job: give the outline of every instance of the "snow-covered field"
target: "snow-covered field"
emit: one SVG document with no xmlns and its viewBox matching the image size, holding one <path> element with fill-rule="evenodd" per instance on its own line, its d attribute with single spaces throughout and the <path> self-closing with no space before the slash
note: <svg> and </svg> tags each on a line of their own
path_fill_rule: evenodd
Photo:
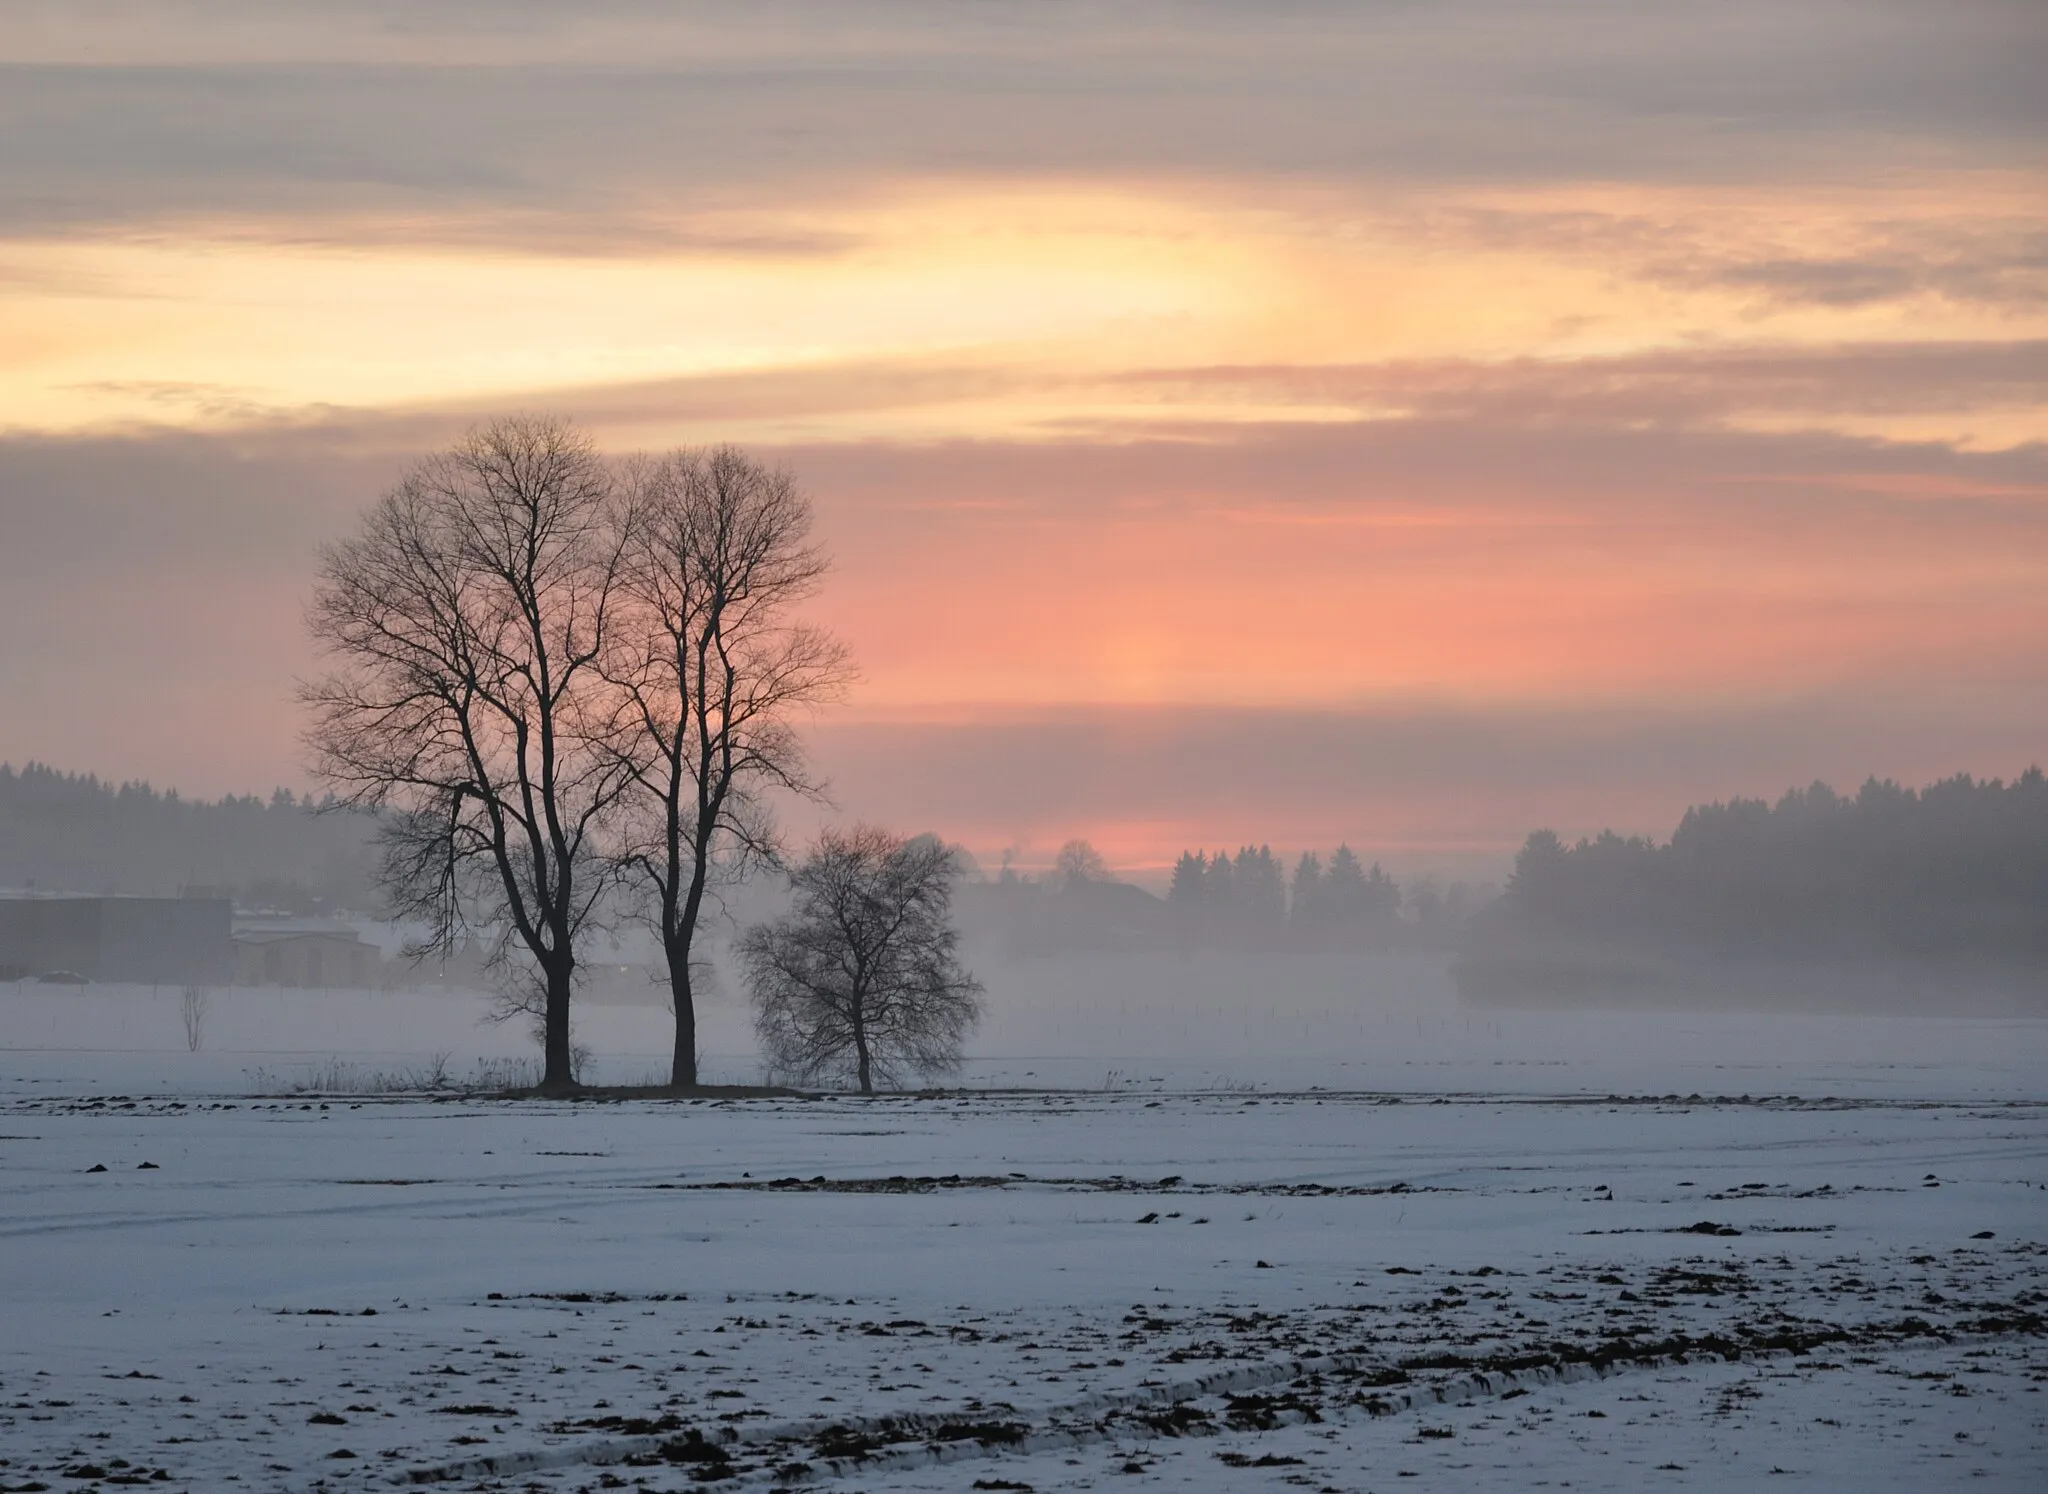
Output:
<svg viewBox="0 0 2048 1494">
<path fill-rule="evenodd" d="M 394 1066 L 423 1051 L 485 1052 L 471 1013 L 337 997 L 285 1020 L 294 993 L 231 993 L 197 1055 L 143 993 L 88 992 L 102 1008 L 38 1006 L 57 993 L 0 988 L 0 1488 L 355 1489 L 439 1476 L 462 1488 L 1223 1489 L 2038 1489 L 2048 1482 L 2048 1067 L 2040 1025 L 1474 1016 L 1448 1011 L 1359 1014 L 1379 1042 L 1148 1057 L 983 1051 L 968 1091 L 936 1098 L 534 1104 L 454 1098 L 286 1096 L 327 1057 Z M 662 1012 L 613 1015 L 633 1047 L 599 1056 L 628 1078 Z M 1087 1087 L 1060 1094 L 1003 1089 L 1055 1080 Z M 91 1046 L 122 1009 L 127 1038 Z"/>
</svg>

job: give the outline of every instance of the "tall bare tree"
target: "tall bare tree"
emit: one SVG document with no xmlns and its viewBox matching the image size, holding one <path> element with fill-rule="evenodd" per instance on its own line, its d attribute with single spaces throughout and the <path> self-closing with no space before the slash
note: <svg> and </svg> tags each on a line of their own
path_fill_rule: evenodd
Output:
<svg viewBox="0 0 2048 1494">
<path fill-rule="evenodd" d="M 957 959 L 958 934 L 951 921 L 951 888 L 958 871 L 957 854 L 930 835 L 905 840 L 873 826 L 822 835 L 816 850 L 789 875 L 795 903 L 787 916 L 749 930 L 740 948 L 763 1047 L 776 1071 L 805 1082 L 841 1075 L 852 1078 L 862 1094 L 873 1094 L 876 1078 L 893 1083 L 908 1073 L 933 1074 L 957 1067 L 966 1035 L 978 1020 L 983 987 Z"/>
<path fill-rule="evenodd" d="M 334 667 L 302 688 L 313 767 L 345 803 L 384 809 L 383 880 L 395 912 L 427 925 L 413 952 L 449 951 L 471 931 L 486 930 L 516 967 L 511 978 L 537 1009 L 545 1055 L 544 1089 L 573 1088 L 570 1023 L 579 936 L 598 912 L 611 867 L 602 838 L 629 778 L 605 741 L 611 694 L 599 671 L 618 595 L 621 543 L 611 473 L 586 437 L 565 423 L 539 417 L 495 421 L 418 464 L 367 514 L 355 536 L 324 548 L 308 626 Z"/>
<path fill-rule="evenodd" d="M 633 469 L 621 578 L 633 621 L 617 633 L 606 671 L 620 692 L 619 751 L 632 781 L 632 833 L 621 861 L 638 883 L 666 960 L 676 1024 L 671 1079 L 678 1088 L 697 1084 L 695 940 L 716 884 L 776 855 L 774 828 L 763 794 L 776 790 L 816 797 L 822 788 L 809 772 L 793 717 L 801 709 L 835 697 L 852 676 L 847 653 L 827 632 L 793 618 L 793 607 L 814 592 L 829 563 L 812 541 L 813 510 L 792 476 L 731 447 L 672 453 Z"/>
</svg>

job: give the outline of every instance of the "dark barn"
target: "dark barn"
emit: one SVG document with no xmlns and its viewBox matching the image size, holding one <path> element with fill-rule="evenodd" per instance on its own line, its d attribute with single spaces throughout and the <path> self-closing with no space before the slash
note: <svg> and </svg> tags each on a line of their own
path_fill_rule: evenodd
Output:
<svg viewBox="0 0 2048 1494">
<path fill-rule="evenodd" d="M 231 905 L 226 899 L 129 897 L 23 896 L 0 898 L 0 979 L 20 979 L 67 971 L 91 981 L 143 984 L 226 983 L 232 972 Z"/>
</svg>

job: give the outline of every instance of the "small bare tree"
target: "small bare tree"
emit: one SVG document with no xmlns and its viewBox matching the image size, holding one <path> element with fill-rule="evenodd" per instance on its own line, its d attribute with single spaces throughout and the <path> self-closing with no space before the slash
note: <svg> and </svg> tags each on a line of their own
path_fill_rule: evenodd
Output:
<svg viewBox="0 0 2048 1494">
<path fill-rule="evenodd" d="M 1056 886 L 1063 888 L 1089 883 L 1105 882 L 1112 879 L 1106 861 L 1089 841 L 1076 838 L 1063 844 L 1057 854 L 1054 869 L 1054 878 Z"/>
<path fill-rule="evenodd" d="M 951 921 L 951 889 L 958 870 L 954 853 L 932 836 L 906 840 L 878 828 L 862 826 L 822 836 L 815 850 L 789 875 L 795 903 L 787 916 L 749 930 L 740 947 L 742 966 L 756 1009 L 756 1030 L 774 1071 L 802 1082 L 850 1076 L 862 1094 L 873 1094 L 876 1078 L 894 1085 L 907 1073 L 938 1074 L 957 1068 L 965 1038 L 978 1020 L 983 986 L 957 960 L 958 935 Z"/>
<path fill-rule="evenodd" d="M 815 590 L 829 563 L 810 541 L 813 511 L 792 477 L 731 447 L 677 452 L 633 468 L 621 580 L 628 621 L 616 631 L 605 669 L 619 692 L 616 743 L 631 780 L 629 828 L 621 863 L 638 886 L 667 965 L 675 1027 L 671 1083 L 680 1088 L 697 1084 L 696 982 L 703 965 L 694 952 L 707 901 L 719 881 L 776 858 L 775 830 L 762 794 L 773 789 L 817 798 L 823 789 L 808 773 L 794 712 L 835 697 L 851 676 L 846 652 L 828 633 L 793 619 L 791 609 Z"/>
<path fill-rule="evenodd" d="M 205 986 L 187 985 L 182 989 L 180 1013 L 182 1025 L 189 1052 L 197 1052 L 203 1046 L 205 1023 L 210 1001 L 210 992 Z"/>
<path fill-rule="evenodd" d="M 324 548 L 308 625 L 335 668 L 301 689 L 314 768 L 347 805 L 383 809 L 383 883 L 394 912 L 427 926 L 411 955 L 454 950 L 470 929 L 486 930 L 499 957 L 523 954 L 530 968 L 509 972 L 508 990 L 532 992 L 544 1038 L 544 1090 L 573 1088 L 570 1017 L 578 938 L 598 913 L 612 863 L 600 842 L 628 779 L 603 736 L 610 724 L 610 694 L 596 666 L 607 647 L 622 554 L 611 473 L 587 438 L 568 424 L 515 417 L 490 424 L 415 466 L 366 516 L 356 536 Z"/>
</svg>

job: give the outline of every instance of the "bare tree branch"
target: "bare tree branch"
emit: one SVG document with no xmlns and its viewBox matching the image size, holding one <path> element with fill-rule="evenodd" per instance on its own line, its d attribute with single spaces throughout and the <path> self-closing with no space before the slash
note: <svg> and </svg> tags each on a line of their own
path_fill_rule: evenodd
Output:
<svg viewBox="0 0 2048 1494">
<path fill-rule="evenodd" d="M 383 809 L 383 880 L 393 912 L 426 927 L 413 952 L 446 951 L 481 931 L 499 958 L 522 950 L 525 970 L 509 975 L 516 988 L 539 990 L 548 1087 L 572 1083 L 568 1024 L 578 936 L 597 916 L 614 867 L 608 842 L 631 776 L 610 743 L 612 693 L 597 665 L 610 648 L 619 605 L 624 541 L 611 473 L 586 437 L 564 422 L 524 417 L 497 421 L 414 466 L 366 516 L 357 534 L 324 548 L 308 626 L 334 667 L 301 688 L 312 766 L 343 804 Z"/>
</svg>

